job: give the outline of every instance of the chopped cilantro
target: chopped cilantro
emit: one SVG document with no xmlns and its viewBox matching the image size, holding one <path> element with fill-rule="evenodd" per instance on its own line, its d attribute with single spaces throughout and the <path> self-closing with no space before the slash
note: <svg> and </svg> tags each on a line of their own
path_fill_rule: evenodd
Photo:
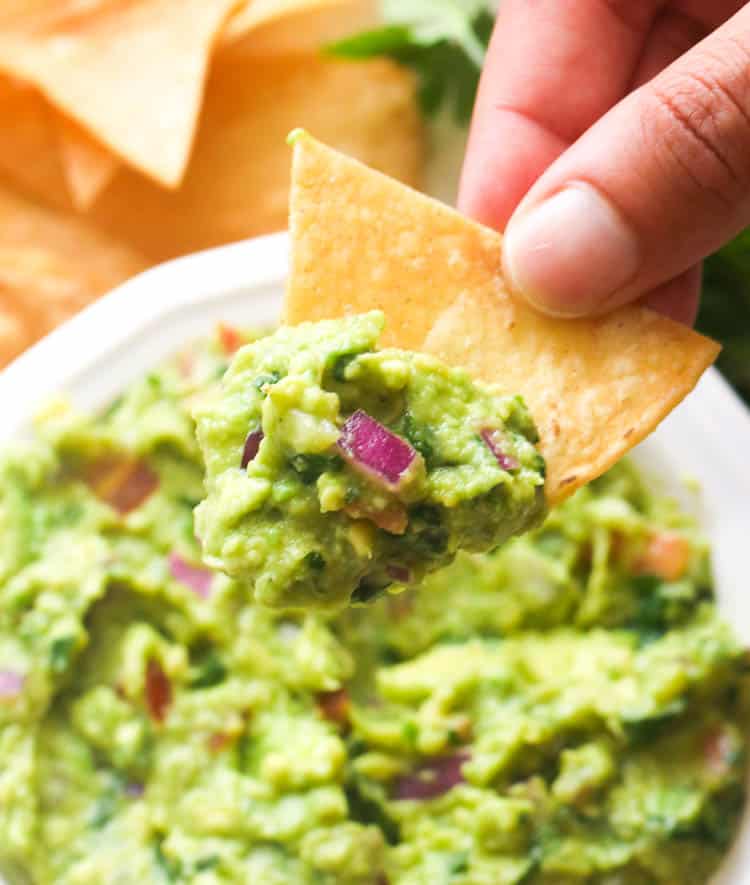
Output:
<svg viewBox="0 0 750 885">
<path fill-rule="evenodd" d="M 458 851 L 448 854 L 446 862 L 446 871 L 449 876 L 465 873 L 469 871 L 469 855 L 468 851 Z"/>
<path fill-rule="evenodd" d="M 182 866 L 179 860 L 167 857 L 164 853 L 161 840 L 154 843 L 154 863 L 160 873 L 162 879 L 168 882 L 178 882 L 182 875 Z"/>
<path fill-rule="evenodd" d="M 327 48 L 330 54 L 343 58 L 363 59 L 379 56 L 389 57 L 415 71 L 419 85 L 419 100 L 424 112 L 430 116 L 446 105 L 452 105 L 454 117 L 461 124 L 467 123 L 470 117 L 478 82 L 494 20 L 485 2 L 473 0 L 392 0 L 386 5 L 385 14 L 389 24 L 334 43 Z"/>
<path fill-rule="evenodd" d="M 226 678 L 227 672 L 226 668 L 218 655 L 215 651 L 209 651 L 195 668 L 195 674 L 190 683 L 190 687 L 194 689 L 212 687 L 222 682 Z"/>
<path fill-rule="evenodd" d="M 391 582 L 384 583 L 374 580 L 362 579 L 351 595 L 350 600 L 351 604 L 362 604 L 372 602 L 383 594 L 386 588 Z"/>
<path fill-rule="evenodd" d="M 306 564 L 314 571 L 322 571 L 326 567 L 326 562 L 323 556 L 317 551 L 310 551 L 305 557 Z"/>
<path fill-rule="evenodd" d="M 355 821 L 365 824 L 372 824 L 380 828 L 386 841 L 392 845 L 397 844 L 400 840 L 400 830 L 398 824 L 390 817 L 385 809 L 370 792 L 365 784 L 358 780 L 352 780 L 345 786 L 345 793 L 351 818 Z"/>
<path fill-rule="evenodd" d="M 194 864 L 194 868 L 195 872 L 202 872 L 216 868 L 220 862 L 220 857 L 217 855 L 209 855 L 205 857 L 197 859 Z"/>
<path fill-rule="evenodd" d="M 51 644 L 49 655 L 49 665 L 53 673 L 58 674 L 64 673 L 70 665 L 75 647 L 76 641 L 74 637 L 67 636 L 54 639 Z"/>
<path fill-rule="evenodd" d="M 341 354 L 335 357 L 332 362 L 330 371 L 333 379 L 341 383 L 346 382 L 346 371 L 349 365 L 359 356 L 359 352 L 347 353 Z"/>
<path fill-rule="evenodd" d="M 300 479 L 304 484 L 309 485 L 313 484 L 323 472 L 337 470 L 341 464 L 340 458 L 334 456 L 311 454 L 296 454 L 291 458 L 289 463 L 294 471 L 299 475 Z"/>
<path fill-rule="evenodd" d="M 116 814 L 119 802 L 122 796 L 123 788 L 119 776 L 107 785 L 95 802 L 89 821 L 89 826 L 94 829 L 102 829 Z"/>
<path fill-rule="evenodd" d="M 422 424 L 416 421 L 411 413 L 407 410 L 403 416 L 402 425 L 402 433 L 410 443 L 422 456 L 428 468 L 432 468 L 435 455 L 436 441 L 434 431 L 428 425 Z"/>
<path fill-rule="evenodd" d="M 268 385 L 272 385 L 276 383 L 281 379 L 281 374 L 277 371 L 273 370 L 269 372 L 259 375 L 254 381 L 253 386 L 260 391 L 263 391 L 263 388 Z"/>
<path fill-rule="evenodd" d="M 404 739 L 412 748 L 416 747 L 417 742 L 419 735 L 419 727 L 413 720 L 407 720 L 402 727 L 402 735 Z"/>
</svg>

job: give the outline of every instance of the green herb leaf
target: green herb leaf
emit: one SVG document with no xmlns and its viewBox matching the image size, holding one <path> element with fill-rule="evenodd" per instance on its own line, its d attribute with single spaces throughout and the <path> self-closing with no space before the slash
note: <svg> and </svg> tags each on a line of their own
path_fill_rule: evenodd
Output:
<svg viewBox="0 0 750 885">
<path fill-rule="evenodd" d="M 402 727 L 402 735 L 407 744 L 412 748 L 416 747 L 419 736 L 419 726 L 412 720 L 407 720 Z"/>
<path fill-rule="evenodd" d="M 469 871 L 469 851 L 457 851 L 447 855 L 446 871 L 449 876 L 459 875 Z"/>
<path fill-rule="evenodd" d="M 160 878 L 169 882 L 177 882 L 180 878 L 182 874 L 182 866 L 179 860 L 169 858 L 164 854 L 161 840 L 154 844 L 154 862 L 161 875 Z"/>
<path fill-rule="evenodd" d="M 321 571 L 325 569 L 326 563 L 325 558 L 317 551 L 310 551 L 304 558 L 306 563 L 311 570 L 316 571 Z"/>
<path fill-rule="evenodd" d="M 190 687 L 194 689 L 213 687 L 226 679 L 227 671 L 225 666 L 219 657 L 215 652 L 212 651 L 205 655 L 195 669 L 195 674 L 190 683 Z"/>
<path fill-rule="evenodd" d="M 368 789 L 368 785 L 358 779 L 352 779 L 345 787 L 345 793 L 351 818 L 357 822 L 374 825 L 380 828 L 386 841 L 392 845 L 396 844 L 401 840 L 399 824 L 391 818 L 377 796 L 375 789 Z"/>
<path fill-rule="evenodd" d="M 341 460 L 336 456 L 331 456 L 315 454 L 296 454 L 290 458 L 290 464 L 293 470 L 299 475 L 300 479 L 304 484 L 309 485 L 315 483 L 321 474 L 327 471 L 337 471 L 341 465 Z"/>
<path fill-rule="evenodd" d="M 435 450 L 437 442 L 434 431 L 427 425 L 421 424 L 415 420 L 410 411 L 408 411 L 403 415 L 402 430 L 403 434 L 409 442 L 422 456 L 428 468 L 434 467 L 434 462 Z"/>
<path fill-rule="evenodd" d="M 197 859 L 194 864 L 194 868 L 195 872 L 201 872 L 216 868 L 220 862 L 220 857 L 217 855 L 209 855 L 205 857 Z"/>
<path fill-rule="evenodd" d="M 118 779 L 114 779 L 112 783 L 108 784 L 95 802 L 89 822 L 89 826 L 94 829 L 102 829 L 116 814 L 122 796 L 123 788 Z"/>
<path fill-rule="evenodd" d="M 385 4 L 386 26 L 359 34 L 330 45 L 326 51 L 337 57 L 358 60 L 380 56 L 389 57 L 415 71 L 419 84 L 419 99 L 424 112 L 433 115 L 445 105 L 452 105 L 454 117 L 459 124 L 466 124 L 470 118 L 486 48 L 494 19 L 485 2 L 449 0 L 391 0 Z"/>
<path fill-rule="evenodd" d="M 75 638 L 69 636 L 57 638 L 53 640 L 50 647 L 49 658 L 49 662 L 50 668 L 54 674 L 61 674 L 66 671 L 71 662 L 75 646 Z"/>
<path fill-rule="evenodd" d="M 259 391 L 263 392 L 265 387 L 275 384 L 281 379 L 281 374 L 275 370 L 270 371 L 270 372 L 259 375 L 254 381 L 253 386 Z"/>
</svg>

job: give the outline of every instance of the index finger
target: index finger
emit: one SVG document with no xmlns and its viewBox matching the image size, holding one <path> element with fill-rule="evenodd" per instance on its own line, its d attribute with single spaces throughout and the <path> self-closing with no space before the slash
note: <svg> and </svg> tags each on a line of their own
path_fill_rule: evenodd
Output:
<svg viewBox="0 0 750 885">
<path fill-rule="evenodd" d="M 578 0 L 574 3 L 561 3 L 557 0 L 503 0 L 480 85 L 459 191 L 459 208 L 469 216 L 502 230 L 522 197 L 544 169 L 626 93 L 646 37 L 659 10 L 665 5 L 665 0 Z"/>
</svg>

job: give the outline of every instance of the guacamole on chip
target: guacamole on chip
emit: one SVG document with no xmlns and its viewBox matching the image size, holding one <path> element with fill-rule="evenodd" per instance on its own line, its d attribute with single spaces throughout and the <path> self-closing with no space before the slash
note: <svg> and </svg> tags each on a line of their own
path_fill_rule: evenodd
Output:
<svg viewBox="0 0 750 885">
<path fill-rule="evenodd" d="M 354 602 L 368 602 L 391 585 L 411 584 L 450 562 L 459 549 L 482 552 L 533 526 L 544 513 L 544 460 L 535 447 L 538 434 L 521 398 L 499 395 L 461 370 L 447 367 L 433 357 L 395 349 L 375 349 L 383 324 L 382 314 L 376 313 L 285 328 L 238 351 L 224 379 L 220 395 L 208 399 L 196 409 L 198 433 L 206 467 L 207 499 L 196 511 L 196 524 L 207 562 L 252 586 L 259 603 L 284 608 L 318 607 L 332 609 Z"/>
<path fill-rule="evenodd" d="M 490 554 L 458 554 L 452 565 L 427 577 L 425 585 L 336 613 L 278 611 L 257 604 L 243 584 L 205 565 L 195 533 L 193 510 L 203 496 L 204 467 L 191 414 L 225 393 L 216 387 L 241 336 L 224 327 L 215 338 L 144 377 L 98 415 L 81 415 L 63 403 L 51 404 L 39 420 L 37 439 L 14 446 L 0 457 L 0 868 L 9 881 L 51 885 L 235 885 L 699 885 L 707 882 L 731 843 L 743 803 L 748 703 L 748 657 L 716 610 L 705 541 L 676 504 L 645 485 L 630 464 L 621 464 L 552 511 L 541 526 Z M 351 361 L 333 362 L 344 379 L 308 386 L 318 399 L 351 386 L 361 407 L 390 430 L 401 424 L 387 409 L 393 388 L 386 388 L 379 353 L 362 348 Z M 279 375 L 236 409 L 271 410 L 269 391 L 290 374 L 275 338 L 242 353 L 240 365 L 258 352 Z M 335 487 L 350 462 L 305 482 L 271 444 L 268 459 L 306 509 L 322 475 Z M 239 422 L 216 450 L 217 458 L 243 458 Z M 496 470 L 467 432 L 480 484 Z M 526 464 L 526 434 L 518 431 L 516 458 Z M 449 391 L 465 382 L 452 375 L 439 379 Z M 317 422 L 336 414 L 305 406 Z M 369 476 L 352 471 L 351 482 L 364 489 Z M 485 407 L 474 392 L 464 414 Z M 507 421 L 518 407 L 511 401 L 500 415 Z"/>
</svg>

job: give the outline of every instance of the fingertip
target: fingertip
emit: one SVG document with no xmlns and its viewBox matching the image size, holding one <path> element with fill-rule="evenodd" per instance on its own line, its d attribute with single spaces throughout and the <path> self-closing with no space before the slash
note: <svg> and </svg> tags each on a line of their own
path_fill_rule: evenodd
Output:
<svg viewBox="0 0 750 885">
<path fill-rule="evenodd" d="M 652 291 L 643 299 L 643 303 L 648 307 L 684 325 L 693 326 L 696 320 L 699 308 L 702 277 L 702 265 L 698 264 L 690 268 L 682 274 L 667 282 Z"/>
<path fill-rule="evenodd" d="M 512 290 L 523 297 L 539 310 L 555 316 L 577 317 L 599 313 L 613 305 L 613 299 L 636 274 L 640 263 L 640 251 L 637 237 L 620 214 L 599 191 L 584 182 L 573 182 L 541 202 L 527 206 L 525 201 L 509 223 L 503 246 L 503 267 Z"/>
</svg>

